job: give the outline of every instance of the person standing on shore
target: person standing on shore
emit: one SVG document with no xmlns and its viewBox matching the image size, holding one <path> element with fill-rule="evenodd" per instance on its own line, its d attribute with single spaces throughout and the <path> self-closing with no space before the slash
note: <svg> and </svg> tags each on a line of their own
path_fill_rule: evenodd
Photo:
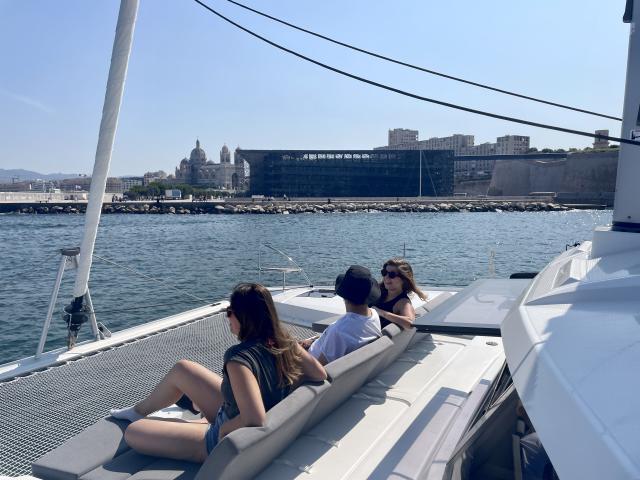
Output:
<svg viewBox="0 0 640 480">
<path fill-rule="evenodd" d="M 425 302 L 428 296 L 418 288 L 415 282 L 411 265 L 405 260 L 401 258 L 392 258 L 385 262 L 381 271 L 382 279 L 380 285 L 381 295 L 379 300 L 373 308 L 380 316 L 381 327 L 383 328 L 393 322 L 404 329 L 411 328 L 415 319 L 415 312 L 408 294 L 412 292 Z"/>
</svg>

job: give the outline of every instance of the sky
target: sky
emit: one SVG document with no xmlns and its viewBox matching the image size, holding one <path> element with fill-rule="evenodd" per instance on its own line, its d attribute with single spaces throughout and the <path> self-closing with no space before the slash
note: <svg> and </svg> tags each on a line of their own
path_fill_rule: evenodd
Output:
<svg viewBox="0 0 640 480">
<path fill-rule="evenodd" d="M 475 135 L 476 145 L 506 134 L 529 135 L 535 148 L 589 147 L 592 139 L 505 122 L 418 101 L 337 75 L 271 47 L 226 23 L 191 0 L 141 0 L 110 170 L 110 176 L 137 175 L 161 169 L 171 173 L 199 139 L 209 158 L 217 161 L 223 144 L 248 149 L 368 149 L 386 144 L 388 128 L 417 128 L 421 139 L 458 133 Z M 244 0 L 247 5 L 327 36 L 434 70 L 530 95 L 620 117 L 623 101 L 629 25 L 621 23 L 625 0 L 448 1 L 422 0 L 322 0 Z M 115 0 L 0 0 L 0 169 L 22 168 L 45 173 L 90 173 L 93 165 L 119 2 Z M 270 39 L 337 68 L 428 97 L 483 110 L 586 131 L 609 129 L 612 136 L 620 135 L 620 122 L 541 105 L 461 84 L 377 60 L 289 29 L 222 0 L 205 0 L 213 8 Z"/>
</svg>

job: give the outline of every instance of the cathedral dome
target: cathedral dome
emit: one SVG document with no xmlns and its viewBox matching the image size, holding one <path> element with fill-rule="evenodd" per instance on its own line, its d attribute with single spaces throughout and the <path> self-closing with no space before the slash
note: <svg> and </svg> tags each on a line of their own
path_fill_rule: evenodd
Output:
<svg viewBox="0 0 640 480">
<path fill-rule="evenodd" d="M 200 147 L 200 143 L 198 139 L 196 142 L 196 148 L 194 148 L 191 152 L 190 157 L 190 161 L 195 162 L 206 162 L 207 159 L 205 151 L 201 148 Z"/>
<path fill-rule="evenodd" d="M 225 143 L 225 145 L 223 145 L 221 152 L 225 153 L 229 153 L 229 149 L 228 148 Z"/>
</svg>

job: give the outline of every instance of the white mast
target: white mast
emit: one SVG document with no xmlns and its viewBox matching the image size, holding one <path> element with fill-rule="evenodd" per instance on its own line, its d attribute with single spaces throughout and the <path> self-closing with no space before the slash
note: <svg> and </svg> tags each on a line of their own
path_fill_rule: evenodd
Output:
<svg viewBox="0 0 640 480">
<path fill-rule="evenodd" d="M 138 8 L 139 0 L 122 0 L 118 18 L 103 110 L 88 203 L 85 218 L 85 230 L 80 249 L 79 264 L 75 282 L 73 294 L 76 300 L 80 299 L 87 293 L 89 275 L 92 262 L 92 257 L 107 179 L 120 107 L 122 98 Z"/>
<path fill-rule="evenodd" d="M 615 200 L 613 216 L 613 230 L 640 232 L 640 198 L 638 194 L 638 179 L 640 179 L 640 147 L 623 143 L 620 146 L 618 161 Z M 630 31 L 626 82 L 621 137 L 640 141 L 640 33 L 637 29 L 638 19 L 640 19 L 640 0 L 628 0 L 623 21 L 630 24 Z"/>
</svg>

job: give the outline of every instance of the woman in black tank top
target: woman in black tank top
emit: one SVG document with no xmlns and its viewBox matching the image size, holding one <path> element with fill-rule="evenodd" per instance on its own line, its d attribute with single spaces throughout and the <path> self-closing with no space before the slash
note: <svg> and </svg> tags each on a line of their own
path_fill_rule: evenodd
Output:
<svg viewBox="0 0 640 480">
<path fill-rule="evenodd" d="M 270 292 L 260 284 L 239 284 L 233 291 L 227 313 L 230 331 L 240 341 L 224 353 L 223 377 L 192 361 L 181 360 L 170 370 L 151 393 L 132 407 L 111 410 L 111 416 L 132 422 L 126 429 L 124 437 L 127 444 L 139 453 L 203 463 L 221 438 L 240 427 L 258 427 L 264 424 L 267 411 L 290 392 L 304 379 L 324 381 L 327 373 L 317 360 L 304 350 L 279 321 Z M 169 422 L 163 419 L 145 417 L 155 411 L 175 403 L 184 394 L 199 407 L 204 417 L 202 421 L 188 422 Z"/>
<path fill-rule="evenodd" d="M 414 292 L 421 300 L 426 300 L 426 295 L 419 289 L 415 283 L 411 266 L 406 260 L 399 258 L 394 258 L 385 262 L 381 271 L 382 281 L 380 285 L 382 294 L 379 300 L 373 308 L 377 311 L 380 317 L 381 328 L 383 328 L 393 322 L 403 329 L 411 328 L 415 319 L 415 312 L 408 295 L 410 292 Z"/>
</svg>

